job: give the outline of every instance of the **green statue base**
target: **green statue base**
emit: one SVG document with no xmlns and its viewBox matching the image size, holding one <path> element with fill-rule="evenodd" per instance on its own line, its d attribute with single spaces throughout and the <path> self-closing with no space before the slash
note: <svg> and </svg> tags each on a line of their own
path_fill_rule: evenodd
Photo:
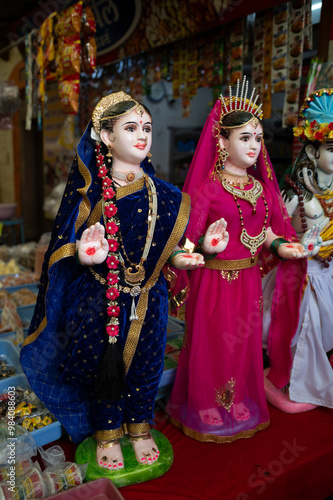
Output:
<svg viewBox="0 0 333 500">
<path fill-rule="evenodd" d="M 120 439 L 124 460 L 124 469 L 112 471 L 103 468 L 98 465 L 96 461 L 96 441 L 91 437 L 87 438 L 78 446 L 75 456 L 75 462 L 79 464 L 84 464 L 89 463 L 85 481 L 89 481 L 103 477 L 108 477 L 118 487 L 126 486 L 154 479 L 162 475 L 169 470 L 173 461 L 173 450 L 171 444 L 163 434 L 151 428 L 151 433 L 157 445 L 160 452 L 158 460 L 150 465 L 140 465 L 137 461 L 131 444 L 127 435 Z"/>
</svg>

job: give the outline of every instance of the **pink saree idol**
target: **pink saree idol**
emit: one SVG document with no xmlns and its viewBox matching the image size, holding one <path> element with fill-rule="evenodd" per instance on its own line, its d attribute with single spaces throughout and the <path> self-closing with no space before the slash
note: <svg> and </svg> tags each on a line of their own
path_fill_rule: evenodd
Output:
<svg viewBox="0 0 333 500">
<path fill-rule="evenodd" d="M 229 241 L 225 250 L 212 259 L 206 261 L 205 267 L 189 272 L 177 272 L 177 281 L 173 292 L 175 306 L 179 305 L 183 296 L 187 296 L 186 311 L 186 326 L 184 344 L 179 361 L 175 383 L 168 405 L 168 411 L 172 422 L 186 434 L 200 441 L 229 442 L 250 436 L 269 425 L 269 414 L 264 391 L 262 348 L 262 317 L 263 303 L 261 281 L 261 268 L 279 264 L 279 277 L 273 302 L 274 312 L 271 329 L 283 330 L 284 334 L 278 337 L 279 343 L 272 342 L 271 353 L 278 352 L 278 362 L 284 366 L 278 373 L 288 377 L 291 360 L 288 343 L 297 328 L 299 299 L 304 272 L 301 262 L 279 261 L 258 242 L 252 254 L 239 238 L 243 228 L 252 239 L 270 227 L 274 233 L 292 242 L 296 237 L 291 226 L 265 146 L 262 144 L 256 167 L 247 170 L 253 177 L 253 182 L 243 188 L 242 193 L 251 192 L 256 184 L 261 191 L 254 206 L 246 197 L 235 196 L 235 191 L 226 187 L 216 172 L 218 157 L 217 144 L 221 119 L 227 109 L 223 100 L 218 99 L 205 125 L 183 190 L 191 195 L 192 205 L 190 220 L 185 235 L 187 242 L 197 246 L 200 238 L 214 221 L 223 217 L 227 223 Z M 297 280 L 297 288 L 289 286 L 291 278 Z M 227 102 L 237 102 L 237 96 Z M 276 373 L 271 365 L 272 378 Z M 285 313 L 280 314 L 281 304 Z"/>
</svg>

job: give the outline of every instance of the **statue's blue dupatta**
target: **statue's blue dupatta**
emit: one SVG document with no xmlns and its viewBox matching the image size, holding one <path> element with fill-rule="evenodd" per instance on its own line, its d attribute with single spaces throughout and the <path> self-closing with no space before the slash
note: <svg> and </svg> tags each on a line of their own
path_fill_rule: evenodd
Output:
<svg viewBox="0 0 333 500">
<path fill-rule="evenodd" d="M 90 137 L 91 124 L 90 122 L 79 143 L 62 201 L 54 224 L 49 247 L 45 255 L 38 298 L 34 314 L 27 337 L 21 351 L 21 363 L 31 386 L 38 396 L 65 427 L 74 441 L 78 442 L 93 432 L 90 417 L 90 406 L 93 402 L 93 393 L 79 383 L 64 383 L 58 366 L 69 351 L 74 333 L 64 318 L 68 318 L 71 305 L 66 299 L 69 287 L 74 283 L 79 283 L 88 274 L 93 287 L 104 287 L 92 278 L 88 268 L 78 265 L 73 257 L 76 250 L 76 240 L 80 238 L 84 229 L 97 221 L 103 222 L 101 197 L 102 191 L 95 160 L 95 143 Z M 187 195 L 183 196 L 178 189 L 159 179 L 154 178 L 158 197 L 158 218 L 154 235 L 154 242 L 145 265 L 146 278 L 143 284 L 147 286 L 164 279 L 161 272 L 163 266 L 184 232 L 189 216 L 190 203 Z M 147 215 L 148 205 L 146 188 L 138 181 L 132 185 L 117 189 L 117 204 L 126 251 L 132 262 L 139 262 L 147 231 Z M 124 360 L 128 370 L 134 354 L 149 302 L 149 293 L 141 294 L 137 303 L 138 321 L 129 322 L 126 311 L 122 312 L 121 332 L 120 339 L 124 348 Z M 145 172 L 153 178 L 154 174 L 153 166 L 145 160 L 141 165 Z M 71 311 L 78 332 L 82 326 L 79 311 Z M 98 273 L 105 276 L 107 271 L 105 265 L 95 266 Z M 82 304 L 88 297 L 88 292 L 81 289 L 78 294 L 82 293 Z M 127 309 L 130 297 L 123 299 Z"/>
</svg>

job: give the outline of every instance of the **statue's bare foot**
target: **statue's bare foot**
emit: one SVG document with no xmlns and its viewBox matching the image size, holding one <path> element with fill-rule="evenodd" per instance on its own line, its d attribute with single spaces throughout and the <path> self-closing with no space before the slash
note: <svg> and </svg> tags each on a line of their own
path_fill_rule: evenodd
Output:
<svg viewBox="0 0 333 500">
<path fill-rule="evenodd" d="M 134 435 L 130 434 L 130 441 L 133 447 L 137 461 L 142 465 L 151 464 L 155 462 L 158 458 L 160 453 L 156 444 L 149 431 L 149 433 L 138 435 Z"/>
<path fill-rule="evenodd" d="M 108 470 L 114 471 L 120 469 L 124 469 L 124 461 L 119 440 L 115 440 L 111 441 L 97 441 L 96 459 L 99 466 Z"/>
<path fill-rule="evenodd" d="M 199 415 L 202 422 L 212 425 L 218 426 L 223 425 L 223 423 L 219 410 L 216 408 L 212 408 L 208 409 L 199 411 Z"/>
<path fill-rule="evenodd" d="M 239 404 L 234 404 L 232 408 L 232 412 L 233 416 L 236 421 L 245 421 L 249 419 L 250 417 L 250 413 L 247 407 L 242 403 L 237 403 Z"/>
</svg>

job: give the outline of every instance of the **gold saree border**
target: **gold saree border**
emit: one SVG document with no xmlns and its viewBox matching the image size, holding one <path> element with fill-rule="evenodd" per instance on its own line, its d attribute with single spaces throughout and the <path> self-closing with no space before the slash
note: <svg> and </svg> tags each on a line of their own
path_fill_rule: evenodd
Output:
<svg viewBox="0 0 333 500">
<path fill-rule="evenodd" d="M 78 167 L 81 174 L 84 179 L 85 183 L 84 187 L 77 189 L 77 192 L 81 194 L 82 198 L 79 207 L 79 213 L 77 218 L 75 222 L 75 235 L 79 229 L 88 218 L 91 210 L 91 205 L 87 195 L 88 189 L 91 184 L 92 180 L 91 174 L 89 170 L 80 157 L 77 152 L 78 162 Z"/>
<path fill-rule="evenodd" d="M 245 438 L 249 438 L 253 436 L 258 431 L 266 429 L 270 424 L 270 420 L 264 423 L 258 425 L 258 426 L 251 430 L 242 431 L 232 436 L 218 436 L 214 434 L 203 434 L 188 427 L 183 424 L 174 418 L 169 418 L 170 422 L 176 427 L 180 429 L 184 434 L 198 441 L 204 442 L 208 442 L 225 443 L 233 442 L 238 439 Z"/>
<path fill-rule="evenodd" d="M 50 258 L 48 268 L 48 272 L 52 265 L 66 257 L 74 256 L 76 249 L 76 243 L 70 243 L 65 245 L 64 245 L 53 253 Z M 36 340 L 41 332 L 46 328 L 47 324 L 47 319 L 45 315 L 37 329 L 24 340 L 23 347 L 31 343 Z M 47 293 L 48 287 L 46 288 L 45 297 Z"/>
<path fill-rule="evenodd" d="M 116 193 L 116 199 L 117 201 L 121 199 L 142 189 L 143 189 L 144 185 L 144 177 L 143 177 L 139 179 L 139 180 L 127 185 L 118 187 Z"/>
<path fill-rule="evenodd" d="M 116 197 L 117 201 L 122 198 L 141 190 L 144 186 L 144 180 L 143 178 L 129 185 L 118 187 L 116 193 Z M 95 206 L 93 210 L 88 219 L 87 224 L 89 227 L 94 224 L 100 221 L 103 211 L 103 197 Z"/>
<path fill-rule="evenodd" d="M 152 274 L 148 280 L 145 286 L 153 286 L 153 284 L 158 278 L 163 266 L 167 260 L 176 244 L 180 241 L 186 226 L 189 218 L 191 201 L 190 196 L 186 193 L 182 193 L 182 199 L 174 227 Z M 136 350 L 140 334 L 147 309 L 149 292 L 141 293 L 137 305 L 137 310 L 138 320 L 133 320 L 130 327 L 124 349 L 123 356 L 126 372 L 127 373 L 129 369 Z"/>
<path fill-rule="evenodd" d="M 87 226 L 90 227 L 90 226 L 95 224 L 100 221 L 102 214 L 102 212 L 103 202 L 102 197 L 99 202 L 96 204 L 89 217 L 87 221 Z"/>
</svg>

